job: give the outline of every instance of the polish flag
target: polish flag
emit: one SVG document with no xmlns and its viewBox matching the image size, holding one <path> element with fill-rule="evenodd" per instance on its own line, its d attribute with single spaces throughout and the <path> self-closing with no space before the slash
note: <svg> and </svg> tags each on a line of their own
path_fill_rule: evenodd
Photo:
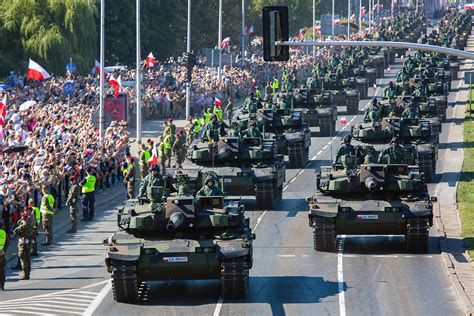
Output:
<svg viewBox="0 0 474 316">
<path fill-rule="evenodd" d="M 27 77 L 28 79 L 32 79 L 36 81 L 39 81 L 44 80 L 51 77 L 49 73 L 37 63 L 35 62 L 31 59 L 29 59 L 29 63 Z"/>
<path fill-rule="evenodd" d="M 249 36 L 250 35 L 253 33 L 254 33 L 254 27 L 253 25 L 249 27 L 246 26 L 243 31 L 243 35 Z"/>
<path fill-rule="evenodd" d="M 341 123 L 342 125 L 346 125 L 347 124 L 347 120 L 346 117 L 341 117 Z"/>
<path fill-rule="evenodd" d="M 257 85 L 257 81 L 254 79 L 252 79 L 252 86 L 256 86 Z"/>
<path fill-rule="evenodd" d="M 145 61 L 145 63 L 146 69 L 147 69 L 151 67 L 153 67 L 153 66 L 155 62 L 155 58 L 152 53 L 153 52 L 150 52 Z"/>
<path fill-rule="evenodd" d="M 95 63 L 94 68 L 96 76 L 98 74 L 100 74 L 100 62 L 96 60 L 95 59 Z"/>
<path fill-rule="evenodd" d="M 373 85 L 374 92 L 377 88 L 377 86 L 375 82 Z"/>
<path fill-rule="evenodd" d="M 221 49 L 225 49 L 229 47 L 230 39 L 230 37 L 226 37 L 221 43 Z"/>
<path fill-rule="evenodd" d="M 389 72 L 390 74 L 391 69 L 389 66 L 387 69 L 388 74 Z"/>
<path fill-rule="evenodd" d="M 5 126 L 6 124 L 6 94 L 4 94 L 2 99 L 0 102 L 0 126 Z"/>
<path fill-rule="evenodd" d="M 334 27 L 340 26 L 340 19 L 335 19 L 334 22 Z"/>
<path fill-rule="evenodd" d="M 220 107 L 222 106 L 222 101 L 216 97 L 215 96 L 214 104 Z"/>
<path fill-rule="evenodd" d="M 155 146 L 153 146 L 152 153 L 151 157 L 149 158 L 147 162 L 149 165 L 153 165 L 158 164 L 158 156 L 157 151 Z"/>
<path fill-rule="evenodd" d="M 355 14 L 352 14 L 350 18 L 350 22 L 355 22 L 356 21 L 356 17 Z"/>
<path fill-rule="evenodd" d="M 121 79 L 121 75 L 119 75 L 117 79 L 112 76 L 109 81 L 108 84 L 108 86 L 112 86 L 112 87 L 114 90 L 114 97 L 117 97 L 119 94 L 122 88 Z"/>
<path fill-rule="evenodd" d="M 366 17 L 365 16 L 365 7 L 362 7 L 361 9 L 361 13 L 360 13 L 362 18 Z"/>
<path fill-rule="evenodd" d="M 303 41 L 304 36 L 303 33 L 304 30 L 302 29 L 300 29 L 298 36 L 298 40 L 301 41 Z"/>
</svg>

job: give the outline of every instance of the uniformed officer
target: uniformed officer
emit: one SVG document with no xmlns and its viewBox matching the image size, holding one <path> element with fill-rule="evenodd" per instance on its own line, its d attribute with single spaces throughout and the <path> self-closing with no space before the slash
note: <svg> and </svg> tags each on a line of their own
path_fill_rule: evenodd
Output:
<svg viewBox="0 0 474 316">
<path fill-rule="evenodd" d="M 127 167 L 124 166 L 123 174 L 124 176 L 124 180 L 126 184 L 127 194 L 128 199 L 132 199 L 135 198 L 135 167 L 133 157 L 129 157 L 127 163 Z"/>
<path fill-rule="evenodd" d="M 243 112 L 252 113 L 256 113 L 257 111 L 257 102 L 255 98 L 255 96 L 253 92 L 250 92 L 247 97 L 244 103 L 244 105 Z"/>
<path fill-rule="evenodd" d="M 48 189 L 45 187 L 42 188 L 43 197 L 41 201 L 40 210 L 42 217 L 43 227 L 46 237 L 46 241 L 41 245 L 51 245 L 53 238 L 53 216 L 55 213 L 54 205 L 55 201 L 54 197 L 48 193 Z M 32 233 L 33 235 L 33 230 Z"/>
<path fill-rule="evenodd" d="M 163 141 L 163 138 L 160 136 L 158 139 L 157 146 L 157 150 L 159 158 L 159 163 L 161 167 L 161 170 L 163 174 L 166 174 L 166 165 L 167 157 L 166 146 Z"/>
<path fill-rule="evenodd" d="M 223 118 L 223 111 L 220 105 L 215 102 L 213 110 L 213 116 L 214 114 L 217 118 L 217 121 L 220 122 L 222 122 Z"/>
<path fill-rule="evenodd" d="M 160 173 L 160 168 L 157 164 L 153 164 L 150 168 L 150 174 L 141 182 L 139 190 L 139 197 L 145 197 L 147 193 L 147 189 L 148 187 L 159 186 L 164 186 L 165 182 L 164 178 Z"/>
<path fill-rule="evenodd" d="M 218 117 L 214 116 L 210 119 L 212 120 L 207 124 L 206 125 L 203 130 L 201 140 L 208 140 L 208 141 L 212 140 L 216 142 L 219 140 L 219 125 L 217 121 L 217 118 Z"/>
<path fill-rule="evenodd" d="M 196 194 L 196 198 L 199 199 L 200 197 L 217 196 L 222 196 L 224 195 L 220 188 L 215 185 L 215 181 L 213 177 L 211 176 L 207 176 L 206 179 L 206 185 L 201 188 Z"/>
<path fill-rule="evenodd" d="M 180 130 L 176 135 L 176 139 L 173 145 L 172 150 L 176 158 L 176 168 L 181 168 L 185 158 L 186 152 L 186 146 L 185 142 L 184 137 L 182 134 L 182 130 Z"/>
<path fill-rule="evenodd" d="M 148 160 L 150 159 L 151 155 L 150 150 L 149 152 L 145 144 L 143 144 L 141 145 L 140 156 L 139 164 L 140 170 L 140 176 L 142 181 L 146 176 L 148 174 L 149 170 Z"/>
<path fill-rule="evenodd" d="M 41 213 L 40 208 L 34 206 L 34 200 L 30 198 L 28 201 L 28 206 L 25 208 L 29 209 L 31 208 L 30 216 L 35 219 L 34 220 L 34 224 L 35 222 L 34 229 L 35 227 L 34 232 L 32 239 L 31 252 L 31 256 L 36 256 L 38 255 L 37 246 L 37 237 L 41 222 Z"/>
<path fill-rule="evenodd" d="M 263 134 L 257 129 L 257 125 L 254 121 L 250 123 L 250 128 L 246 130 L 242 133 L 242 137 L 256 137 L 261 139 L 259 140 L 263 140 Z"/>
<path fill-rule="evenodd" d="M 383 149 L 380 154 L 379 159 L 379 163 L 382 163 L 384 156 L 387 160 L 387 164 L 402 164 L 406 163 L 406 154 L 404 148 L 399 143 L 399 141 L 397 137 L 393 137 L 395 138 L 392 138 L 391 144 Z"/>
<path fill-rule="evenodd" d="M 374 123 L 375 122 L 379 122 L 381 118 L 381 110 L 376 98 L 373 98 L 372 101 L 367 108 L 366 111 L 364 118 L 364 122 L 370 122 Z"/>
<path fill-rule="evenodd" d="M 0 290 L 4 290 L 4 286 L 6 278 L 5 276 L 6 254 L 6 252 L 8 244 L 8 236 L 3 222 L 0 218 Z"/>
<path fill-rule="evenodd" d="M 337 150 L 335 159 L 335 163 L 341 162 L 346 169 L 348 160 L 344 157 L 349 157 L 355 155 L 355 149 L 353 145 L 351 143 L 352 136 L 350 135 L 346 135 L 343 140 L 343 144 L 340 145 Z"/>
<path fill-rule="evenodd" d="M 384 95 L 384 99 L 390 99 L 390 100 L 395 98 L 396 96 L 396 90 L 393 81 L 390 81 L 388 86 L 386 87 L 385 88 L 383 94 Z"/>
<path fill-rule="evenodd" d="M 30 280 L 31 262 L 31 257 L 30 259 L 31 251 L 31 240 L 33 233 L 34 228 L 31 222 L 28 218 L 28 213 L 24 212 L 21 215 L 20 225 L 12 232 L 19 237 L 18 242 L 18 257 L 20 258 L 21 264 L 23 271 L 23 275 L 21 280 Z"/>
<path fill-rule="evenodd" d="M 95 192 L 96 178 L 94 172 L 92 168 L 88 168 L 86 171 L 86 176 L 79 185 L 82 187 L 82 201 L 83 217 L 82 221 L 92 221 L 94 216 L 95 206 L 94 208 L 95 200 Z"/>
<path fill-rule="evenodd" d="M 70 179 L 70 187 L 67 198 L 66 203 L 69 206 L 70 210 L 71 229 L 67 231 L 69 232 L 67 233 L 76 233 L 77 231 L 77 213 L 79 202 L 80 197 L 81 189 L 77 182 L 76 176 L 71 176 Z"/>
<path fill-rule="evenodd" d="M 225 110 L 226 116 L 230 126 L 232 125 L 233 107 L 233 101 L 231 96 L 228 97 L 228 102 L 225 108 Z"/>
<path fill-rule="evenodd" d="M 172 147 L 173 141 L 173 137 L 169 130 L 165 130 L 164 134 L 163 135 L 163 141 L 162 139 L 163 146 L 165 150 L 167 163 L 167 167 L 169 168 L 171 167 Z"/>
<path fill-rule="evenodd" d="M 408 105 L 408 108 L 407 108 L 402 112 L 401 117 L 403 118 L 412 119 L 419 118 L 419 113 L 418 106 L 416 105 L 412 102 L 411 101 Z"/>
</svg>

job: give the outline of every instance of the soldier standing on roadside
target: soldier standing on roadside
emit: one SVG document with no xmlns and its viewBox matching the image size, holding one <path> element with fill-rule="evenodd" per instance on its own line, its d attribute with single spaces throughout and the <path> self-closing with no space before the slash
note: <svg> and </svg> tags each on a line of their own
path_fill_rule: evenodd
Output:
<svg viewBox="0 0 474 316">
<path fill-rule="evenodd" d="M 31 239 L 33 235 L 34 227 L 28 217 L 28 213 L 24 212 L 21 215 L 20 225 L 12 232 L 19 237 L 18 244 L 18 256 L 20 259 L 23 271 L 23 275 L 20 280 L 30 280 L 31 262 Z"/>
<path fill-rule="evenodd" d="M 46 237 L 46 241 L 42 245 L 51 245 L 53 238 L 53 215 L 55 214 L 54 209 L 54 203 L 55 201 L 52 195 L 48 193 L 48 189 L 44 186 L 42 190 L 43 196 L 41 203 L 40 210 L 42 215 L 43 227 Z"/>
<path fill-rule="evenodd" d="M 31 252 L 31 256 L 36 256 L 38 255 L 37 246 L 37 237 L 41 222 L 41 215 L 40 208 L 34 206 L 34 200 L 30 198 L 28 201 L 28 206 L 25 208 L 30 209 L 31 209 L 30 215 L 33 219 L 34 217 L 35 226 L 34 233 L 32 239 Z"/>
<path fill-rule="evenodd" d="M 75 176 L 71 176 L 70 179 L 71 186 L 68 195 L 66 202 L 66 204 L 70 207 L 70 211 L 71 229 L 67 231 L 69 232 L 67 233 L 76 233 L 77 231 L 77 213 L 79 202 L 81 192 L 81 188 L 78 184 Z"/>
<path fill-rule="evenodd" d="M 4 290 L 5 278 L 6 280 L 5 274 L 6 256 L 6 252 L 8 244 L 8 235 L 7 235 L 3 221 L 0 218 L 0 290 Z"/>
<path fill-rule="evenodd" d="M 181 168 L 185 158 L 186 150 L 186 145 L 184 137 L 181 129 L 176 135 L 176 139 L 173 145 L 172 150 L 172 151 L 175 155 L 176 159 L 176 163 L 175 168 Z"/>
<path fill-rule="evenodd" d="M 126 183 L 126 184 L 128 199 L 134 199 L 135 197 L 135 167 L 134 162 L 132 157 L 129 157 L 127 166 L 125 170 L 124 171 L 124 179 Z"/>
</svg>

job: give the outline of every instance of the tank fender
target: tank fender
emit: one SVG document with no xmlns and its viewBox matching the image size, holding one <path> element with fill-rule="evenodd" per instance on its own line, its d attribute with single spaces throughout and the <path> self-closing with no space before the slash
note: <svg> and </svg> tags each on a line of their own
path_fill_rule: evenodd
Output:
<svg viewBox="0 0 474 316">
<path fill-rule="evenodd" d="M 106 263 L 108 259 L 109 260 L 113 260 L 128 261 L 126 262 L 132 261 L 136 261 L 139 259 L 141 251 L 141 245 L 136 244 L 130 245 L 112 245 L 108 247 L 107 248 L 107 252 Z"/>
<path fill-rule="evenodd" d="M 218 242 L 216 246 L 216 254 L 218 259 L 222 260 L 235 258 L 239 257 L 243 257 L 251 254 L 251 247 L 243 247 L 243 241 L 239 239 L 239 240 L 228 241 L 222 242 Z"/>
</svg>

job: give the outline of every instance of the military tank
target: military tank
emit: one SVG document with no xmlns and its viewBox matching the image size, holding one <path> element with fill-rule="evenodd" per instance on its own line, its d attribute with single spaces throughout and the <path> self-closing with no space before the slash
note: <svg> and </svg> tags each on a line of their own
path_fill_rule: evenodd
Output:
<svg viewBox="0 0 474 316">
<path fill-rule="evenodd" d="M 333 100 L 331 92 L 325 91 L 318 95 L 316 91 L 310 90 L 306 88 L 301 88 L 297 89 L 294 89 L 290 96 L 291 100 L 292 108 L 303 113 L 303 122 L 307 123 L 312 127 L 320 127 L 320 136 L 327 137 L 335 134 L 337 115 L 337 108 Z"/>
<path fill-rule="evenodd" d="M 311 143 L 311 132 L 307 123 L 303 123 L 303 112 L 287 109 L 259 109 L 255 115 L 251 116 L 241 116 L 239 121 L 241 130 L 247 129 L 251 121 L 256 121 L 258 125 L 259 130 L 263 132 L 265 139 L 269 139 L 274 140 L 276 148 L 278 154 L 288 155 L 289 168 L 303 168 L 309 160 L 309 150 Z"/>
<path fill-rule="evenodd" d="M 227 195 L 244 196 L 255 196 L 259 207 L 263 209 L 272 209 L 281 200 L 285 178 L 286 167 L 283 155 L 277 153 L 274 140 L 263 140 L 259 138 L 243 137 L 230 137 L 220 137 L 217 142 L 210 142 L 203 140 L 195 140 L 190 146 L 187 153 L 187 157 L 182 167 L 182 172 L 188 175 L 194 191 L 199 190 L 205 183 L 205 173 L 211 171 L 215 171 L 219 180 L 223 184 L 223 189 Z"/>
<path fill-rule="evenodd" d="M 377 151 L 381 151 L 390 141 L 393 137 L 397 137 L 399 140 L 409 152 L 415 152 L 420 170 L 424 175 L 426 182 L 433 182 L 436 172 L 436 164 L 438 157 L 438 151 L 439 135 L 433 133 L 431 126 L 429 121 L 420 119 L 384 118 L 381 121 L 381 122 L 373 123 L 362 123 L 351 126 L 351 134 L 354 139 L 360 142 L 374 146 Z"/>
<path fill-rule="evenodd" d="M 252 267 L 253 259 L 253 241 L 256 237 L 251 231 L 249 218 L 245 218 L 245 209 L 239 200 L 227 199 L 221 196 L 195 198 L 189 195 L 176 195 L 161 199 L 163 187 L 150 187 L 148 193 L 157 203 L 145 198 L 128 200 L 124 208 L 119 211 L 117 218 L 119 230 L 103 242 L 107 245 L 107 256 L 105 260 L 108 271 L 111 275 L 113 295 L 116 302 L 134 302 L 140 300 L 140 288 L 145 281 L 217 279 L 221 281 L 222 295 L 227 298 L 246 298 L 248 293 L 249 271 Z"/>
<path fill-rule="evenodd" d="M 336 78 L 335 74 L 332 74 L 325 82 L 324 87 L 326 91 L 331 91 L 334 102 L 336 106 L 346 107 L 347 114 L 352 115 L 358 114 L 360 97 L 359 84 L 356 77 L 352 77 L 340 80 Z"/>
<path fill-rule="evenodd" d="M 433 218 L 433 203 L 437 198 L 431 198 L 427 192 L 427 188 L 416 166 L 375 164 L 361 164 L 358 168 L 347 170 L 338 165 L 322 167 L 317 177 L 317 187 L 315 193 L 307 198 L 309 205 L 309 225 L 313 230 L 313 246 L 316 251 L 337 251 L 337 235 L 405 235 L 406 250 L 416 252 L 427 252 L 429 242 L 429 228 L 432 224 Z"/>
</svg>

